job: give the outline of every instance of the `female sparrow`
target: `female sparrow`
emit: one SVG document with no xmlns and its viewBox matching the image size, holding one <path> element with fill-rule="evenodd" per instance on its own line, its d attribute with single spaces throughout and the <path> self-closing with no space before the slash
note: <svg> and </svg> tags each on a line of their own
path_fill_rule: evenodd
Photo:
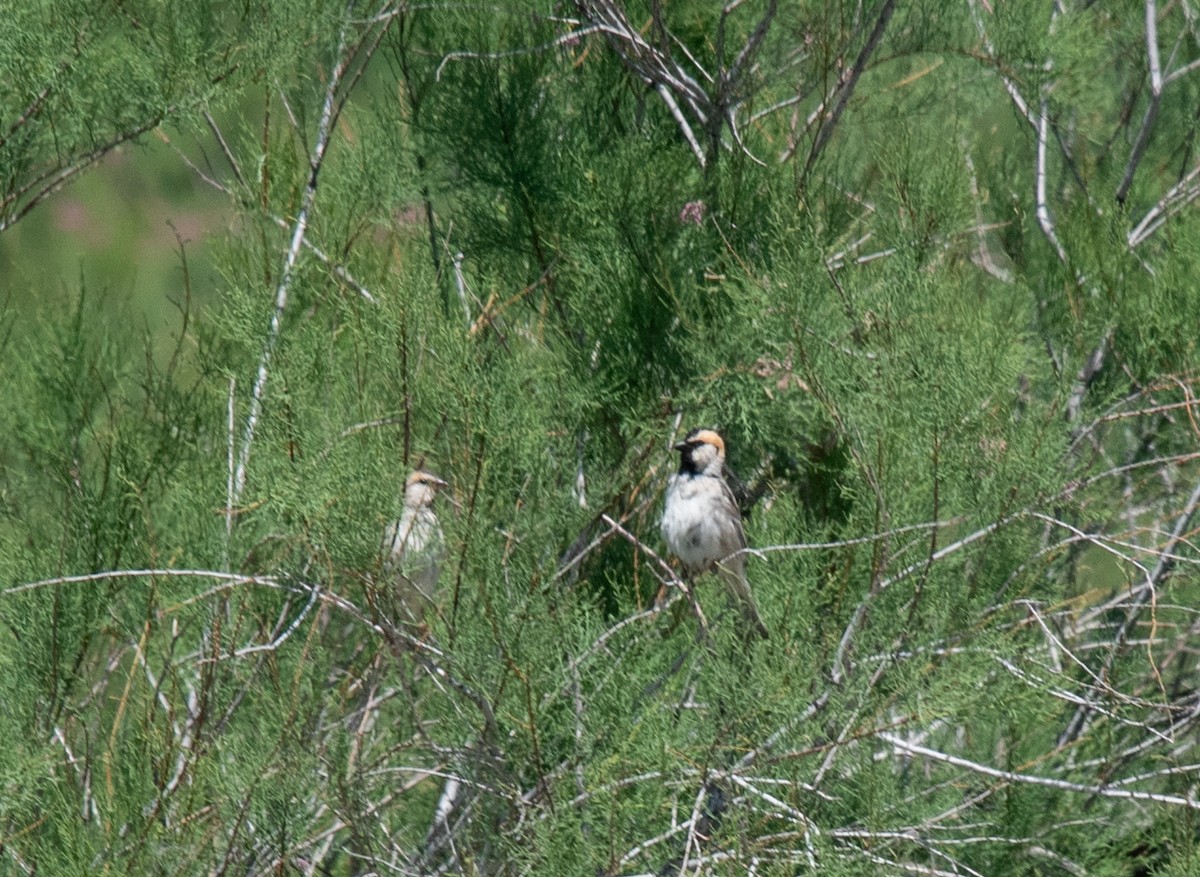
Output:
<svg viewBox="0 0 1200 877">
<path fill-rule="evenodd" d="M 725 447 L 723 439 L 712 429 L 696 429 L 674 447 L 681 454 L 679 471 L 669 481 L 661 524 L 661 531 L 667 546 L 682 562 L 685 573 L 690 579 L 714 570 L 737 601 L 747 624 L 762 638 L 768 638 L 768 632 L 759 615 L 745 575 L 745 555 L 743 551 L 747 546 L 740 512 L 732 493 L 724 478 Z"/>
<path fill-rule="evenodd" d="M 448 483 L 427 471 L 415 470 L 405 479 L 404 508 L 400 519 L 387 524 L 382 541 L 383 572 L 394 580 L 396 598 L 403 611 L 411 620 L 419 622 L 423 616 L 426 605 L 433 600 L 444 548 L 442 528 L 431 506 L 437 490 Z"/>
</svg>

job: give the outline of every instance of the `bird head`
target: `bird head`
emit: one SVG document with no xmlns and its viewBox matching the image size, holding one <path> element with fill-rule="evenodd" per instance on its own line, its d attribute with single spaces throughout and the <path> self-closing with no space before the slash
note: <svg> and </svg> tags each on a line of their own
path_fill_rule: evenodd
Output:
<svg viewBox="0 0 1200 877">
<path fill-rule="evenodd" d="M 681 454 L 680 473 L 695 474 L 721 475 L 725 458 L 725 444 L 720 435 L 712 429 L 695 429 L 673 447 Z"/>
<path fill-rule="evenodd" d="M 437 489 L 447 486 L 447 482 L 433 474 L 423 470 L 415 470 L 407 478 L 405 484 L 405 505 L 410 508 L 416 509 L 428 506 L 433 502 Z"/>
</svg>

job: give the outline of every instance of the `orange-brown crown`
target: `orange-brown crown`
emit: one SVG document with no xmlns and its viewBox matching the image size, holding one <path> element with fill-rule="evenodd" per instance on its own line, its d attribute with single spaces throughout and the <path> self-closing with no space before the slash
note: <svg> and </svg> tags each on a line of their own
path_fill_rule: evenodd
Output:
<svg viewBox="0 0 1200 877">
<path fill-rule="evenodd" d="M 714 430 L 706 428 L 699 428 L 690 432 L 683 441 L 676 444 L 675 448 L 682 451 L 686 448 L 693 448 L 701 444 L 713 445 L 720 457 L 725 457 L 725 444 L 721 436 Z"/>
<path fill-rule="evenodd" d="M 701 428 L 693 431 L 674 447 L 680 452 L 680 474 L 721 475 L 725 458 L 725 446 L 723 440 L 715 430 Z"/>
<path fill-rule="evenodd" d="M 420 484 L 435 487 L 444 487 L 448 483 L 432 473 L 418 469 L 409 474 L 405 483 L 406 488 L 411 486 Z"/>
</svg>

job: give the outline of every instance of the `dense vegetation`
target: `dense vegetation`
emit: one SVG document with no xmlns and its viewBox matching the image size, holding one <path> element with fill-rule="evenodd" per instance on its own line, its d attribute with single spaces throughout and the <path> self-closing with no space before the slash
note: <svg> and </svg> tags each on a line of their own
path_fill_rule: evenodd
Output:
<svg viewBox="0 0 1200 877">
<path fill-rule="evenodd" d="M 1191 875 L 1199 872 L 1197 567 L 1200 197 L 1200 13 L 1191 0 L 1099 3 L 710 0 L 525 0 L 502 4 L 132 1 L 7 3 L 0 35 L 0 363 L 8 388 L 0 445 L 0 874 L 452 874 Z M 118 159 L 158 199 L 153 167 L 220 194 L 221 230 L 202 254 L 186 235 L 159 235 L 152 252 L 112 251 L 117 262 L 171 260 L 153 307 L 173 315 L 164 329 L 86 267 L 43 279 L 57 231 L 34 223 Z M 746 644 L 718 586 L 677 580 L 657 529 L 673 440 L 699 424 L 720 429 L 745 488 L 751 583 L 772 638 Z M 409 471 L 423 465 L 451 482 L 437 507 L 447 542 L 436 606 L 419 628 L 394 617 L 379 547 Z"/>
</svg>

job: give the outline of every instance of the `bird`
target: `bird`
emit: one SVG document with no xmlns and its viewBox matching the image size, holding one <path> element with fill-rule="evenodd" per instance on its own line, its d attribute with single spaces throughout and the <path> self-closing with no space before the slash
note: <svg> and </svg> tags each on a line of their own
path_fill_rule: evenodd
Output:
<svg viewBox="0 0 1200 877">
<path fill-rule="evenodd" d="M 766 639 L 769 633 L 758 612 L 745 573 L 745 550 L 747 546 L 740 511 L 724 475 L 726 453 L 723 438 L 713 429 L 700 428 L 692 431 L 673 448 L 680 453 L 680 470 L 669 479 L 661 522 L 662 536 L 671 552 L 678 557 L 688 578 L 694 578 L 711 571 L 715 572 L 737 602 L 746 623 L 755 634 Z"/>
<path fill-rule="evenodd" d="M 382 542 L 382 567 L 384 574 L 393 580 L 397 604 L 410 621 L 422 622 L 426 607 L 433 602 L 444 549 L 443 531 L 432 506 L 437 490 L 447 486 L 447 482 L 432 473 L 419 469 L 409 474 L 405 482 L 404 506 L 400 519 L 386 525 Z"/>
</svg>

